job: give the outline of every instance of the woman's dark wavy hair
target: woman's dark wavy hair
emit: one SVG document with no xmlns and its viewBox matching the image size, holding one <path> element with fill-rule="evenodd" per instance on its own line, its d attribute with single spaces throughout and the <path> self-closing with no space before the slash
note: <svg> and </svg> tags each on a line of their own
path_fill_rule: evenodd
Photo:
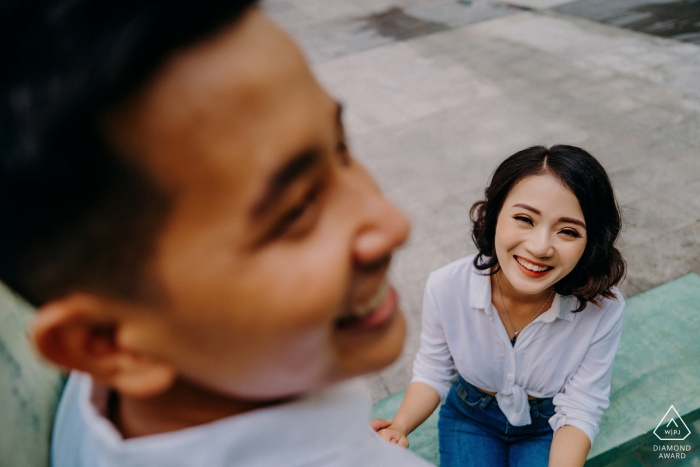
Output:
<svg viewBox="0 0 700 467">
<path fill-rule="evenodd" d="M 614 245 L 622 226 L 622 219 L 609 177 L 600 163 L 591 155 L 581 148 L 565 145 L 556 145 L 549 148 L 536 146 L 517 152 L 502 162 L 493 174 L 483 200 L 477 202 L 471 207 L 470 214 L 473 226 L 472 237 L 478 251 L 473 263 L 478 270 L 489 271 L 499 264 L 494 245 L 497 220 L 505 199 L 515 185 L 526 177 L 549 173 L 558 178 L 577 198 L 584 216 L 587 234 L 587 243 L 583 254 L 576 266 L 568 275 L 555 284 L 555 291 L 562 295 L 573 295 L 580 301 L 575 313 L 583 310 L 589 301 L 598 304 L 597 297 L 614 298 L 612 288 L 624 277 L 626 266 L 621 254 Z"/>
</svg>

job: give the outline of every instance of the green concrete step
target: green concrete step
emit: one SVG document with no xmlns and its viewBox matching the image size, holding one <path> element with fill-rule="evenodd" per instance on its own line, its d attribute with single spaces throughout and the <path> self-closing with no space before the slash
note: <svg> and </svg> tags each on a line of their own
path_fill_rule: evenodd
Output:
<svg viewBox="0 0 700 467">
<path fill-rule="evenodd" d="M 615 362 L 611 391 L 611 405 L 604 416 L 599 434 L 590 452 L 586 467 L 620 467 L 670 465 L 675 467 L 700 466 L 700 275 L 690 274 L 628 299 L 623 335 Z M 439 456 L 437 442 L 437 410 L 425 423 L 409 436 L 412 450 L 434 464 L 439 466 Z M 661 441 L 652 433 L 672 404 L 690 429 L 690 435 L 684 441 Z M 403 398 L 403 391 L 375 403 L 373 417 L 392 418 Z M 670 445 L 691 446 L 681 459 L 659 459 L 660 447 Z"/>
<path fill-rule="evenodd" d="M 26 331 L 27 324 L 33 313 L 33 309 L 0 283 L 0 466 L 25 467 L 40 467 L 49 465 L 49 444 L 54 416 L 64 381 L 64 376 L 41 360 L 33 349 Z"/>
</svg>

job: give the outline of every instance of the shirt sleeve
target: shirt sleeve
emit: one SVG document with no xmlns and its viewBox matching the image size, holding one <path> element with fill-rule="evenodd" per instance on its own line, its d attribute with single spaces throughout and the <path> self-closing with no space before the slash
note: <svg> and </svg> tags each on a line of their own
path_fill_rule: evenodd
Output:
<svg viewBox="0 0 700 467">
<path fill-rule="evenodd" d="M 564 385 L 562 391 L 554 396 L 555 414 L 549 422 L 554 431 L 565 425 L 572 425 L 582 430 L 589 438 L 592 445 L 595 438 L 599 431 L 599 426 L 604 410 L 608 409 L 613 362 L 620 340 L 622 331 L 624 314 L 625 302 L 620 293 L 616 289 L 616 299 L 606 300 L 607 306 L 595 332 L 584 357 L 577 371 Z"/>
<path fill-rule="evenodd" d="M 420 347 L 413 366 L 413 377 L 412 382 L 422 382 L 430 386 L 437 391 L 442 401 L 447 396 L 456 373 L 455 367 L 446 339 L 441 315 L 432 292 L 431 281 L 435 277 L 431 275 L 427 284 L 423 302 L 421 342 Z"/>
</svg>

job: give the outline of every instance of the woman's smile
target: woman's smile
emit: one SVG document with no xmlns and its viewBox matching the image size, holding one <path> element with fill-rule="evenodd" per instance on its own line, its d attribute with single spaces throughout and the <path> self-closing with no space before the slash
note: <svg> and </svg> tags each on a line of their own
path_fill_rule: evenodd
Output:
<svg viewBox="0 0 700 467">
<path fill-rule="evenodd" d="M 553 268 L 553 266 L 544 265 L 515 255 L 513 257 L 519 266 L 523 273 L 531 277 L 537 278 L 542 277 L 548 274 Z"/>
</svg>

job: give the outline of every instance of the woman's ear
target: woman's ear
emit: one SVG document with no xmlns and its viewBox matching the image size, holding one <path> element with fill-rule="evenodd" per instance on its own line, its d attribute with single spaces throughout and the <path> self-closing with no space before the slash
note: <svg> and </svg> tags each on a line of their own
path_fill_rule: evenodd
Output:
<svg viewBox="0 0 700 467">
<path fill-rule="evenodd" d="M 167 390 L 176 380 L 176 372 L 172 366 L 137 350 L 125 347 L 120 343 L 119 334 L 128 326 L 129 314 L 123 313 L 111 302 L 89 294 L 74 293 L 67 296 L 51 301 L 40 308 L 30 326 L 30 332 L 38 350 L 48 360 L 61 367 L 90 374 L 95 379 L 109 386 L 123 394 L 138 398 L 153 397 Z"/>
</svg>

